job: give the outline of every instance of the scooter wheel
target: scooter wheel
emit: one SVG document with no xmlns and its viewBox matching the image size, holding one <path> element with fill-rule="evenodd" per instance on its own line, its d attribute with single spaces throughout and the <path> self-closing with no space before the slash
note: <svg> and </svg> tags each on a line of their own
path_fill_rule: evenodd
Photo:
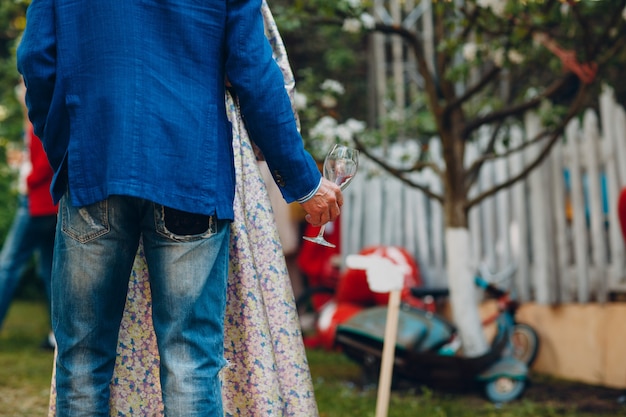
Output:
<svg viewBox="0 0 626 417">
<path fill-rule="evenodd" d="M 539 348 L 539 338 L 537 333 L 530 325 L 523 323 L 516 323 L 513 329 L 512 339 L 514 352 L 513 351 L 513 356 L 526 364 L 530 368 L 536 358 Z"/>
<path fill-rule="evenodd" d="M 522 379 L 515 379 L 508 377 L 499 377 L 494 380 L 487 382 L 485 386 L 485 394 L 489 400 L 495 403 L 504 403 L 512 401 L 518 398 L 523 392 L 526 385 L 526 381 Z"/>
</svg>

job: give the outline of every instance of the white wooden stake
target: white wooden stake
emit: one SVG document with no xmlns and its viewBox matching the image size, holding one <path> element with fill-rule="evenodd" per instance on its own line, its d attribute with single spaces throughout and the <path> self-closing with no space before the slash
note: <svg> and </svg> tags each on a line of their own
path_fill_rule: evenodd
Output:
<svg viewBox="0 0 626 417">
<path fill-rule="evenodd" d="M 395 352 L 401 295 L 401 290 L 394 290 L 390 292 L 385 329 L 382 357 L 378 388 L 376 408 L 376 417 L 387 417 L 390 399 L 392 377 L 395 358 Z"/>
<path fill-rule="evenodd" d="M 349 255 L 346 259 L 346 264 L 348 268 L 365 270 L 369 287 L 372 291 L 380 293 L 390 293 L 385 328 L 376 408 L 376 417 L 387 417 L 390 398 L 392 377 L 398 326 L 401 297 L 401 291 L 403 287 L 404 277 L 407 272 L 407 267 L 403 265 L 396 265 L 388 259 L 379 256 Z"/>
</svg>

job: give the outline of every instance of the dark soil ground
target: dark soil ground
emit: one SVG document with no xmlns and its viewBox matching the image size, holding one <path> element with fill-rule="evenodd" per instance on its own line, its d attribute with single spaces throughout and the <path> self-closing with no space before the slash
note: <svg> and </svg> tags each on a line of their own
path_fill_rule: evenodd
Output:
<svg viewBox="0 0 626 417">
<path fill-rule="evenodd" d="M 626 417 L 626 389 L 614 389 L 601 386 L 590 385 L 579 382 L 560 379 L 546 375 L 531 372 L 524 393 L 514 402 L 527 401 L 544 406 L 555 411 L 549 416 L 572 415 L 579 415 L 598 417 L 612 416 L 621 417 Z M 479 403 L 486 400 L 480 387 L 474 384 L 458 386 L 453 383 L 451 385 L 443 384 L 433 386 L 426 384 L 428 388 L 445 395 L 447 393 L 460 394 L 466 402 L 474 402 Z M 394 380 L 394 389 L 401 392 L 419 389 L 415 383 L 403 378 Z M 357 385 L 371 387 L 377 379 L 370 373 L 361 373 L 361 378 Z"/>
<path fill-rule="evenodd" d="M 554 379 L 538 375 L 532 375 L 530 384 L 523 395 L 523 398 L 539 403 L 551 404 L 556 409 L 567 409 L 599 416 L 626 416 L 626 390 L 619 390 Z"/>
</svg>

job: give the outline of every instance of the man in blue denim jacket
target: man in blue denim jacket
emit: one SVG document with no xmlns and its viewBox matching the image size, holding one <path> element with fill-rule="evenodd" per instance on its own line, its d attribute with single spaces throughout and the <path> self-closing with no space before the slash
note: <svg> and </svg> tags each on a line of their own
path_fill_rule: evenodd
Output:
<svg viewBox="0 0 626 417">
<path fill-rule="evenodd" d="M 161 378 L 166 416 L 222 416 L 218 373 L 223 366 L 223 316 L 228 263 L 229 222 L 233 219 L 234 174 L 230 125 L 225 112 L 225 79 L 233 86 L 250 136 L 260 148 L 286 201 L 300 201 L 311 224 L 321 225 L 338 217 L 343 195 L 336 185 L 322 178 L 312 157 L 304 150 L 280 70 L 274 62 L 264 31 L 259 0 L 33 0 L 28 9 L 26 30 L 18 50 L 18 68 L 26 81 L 29 115 L 56 174 L 51 188 L 55 202 L 60 200 L 52 289 L 52 319 L 58 345 L 56 365 L 57 416 L 108 416 L 108 388 L 114 365 L 117 336 L 126 295 L 127 283 L 140 236 L 143 240 L 151 278 L 154 323 L 161 357 Z"/>
</svg>

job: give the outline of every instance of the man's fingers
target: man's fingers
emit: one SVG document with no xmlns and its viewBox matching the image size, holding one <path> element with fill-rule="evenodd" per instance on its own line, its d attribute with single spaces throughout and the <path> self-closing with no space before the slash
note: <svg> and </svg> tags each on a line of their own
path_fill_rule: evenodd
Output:
<svg viewBox="0 0 626 417">
<path fill-rule="evenodd" d="M 321 211 L 317 217 L 316 214 L 318 213 L 309 213 L 305 216 L 305 220 L 309 223 L 314 226 L 320 226 L 334 220 L 339 216 L 341 211 L 338 205 L 334 204 L 328 208 L 328 210 Z"/>
<path fill-rule="evenodd" d="M 313 226 L 320 226 L 334 220 L 339 216 L 343 202 L 343 196 L 339 187 L 331 181 L 324 179 L 318 191 L 312 199 L 302 204 L 303 207 L 307 214 L 304 219 Z"/>
</svg>

